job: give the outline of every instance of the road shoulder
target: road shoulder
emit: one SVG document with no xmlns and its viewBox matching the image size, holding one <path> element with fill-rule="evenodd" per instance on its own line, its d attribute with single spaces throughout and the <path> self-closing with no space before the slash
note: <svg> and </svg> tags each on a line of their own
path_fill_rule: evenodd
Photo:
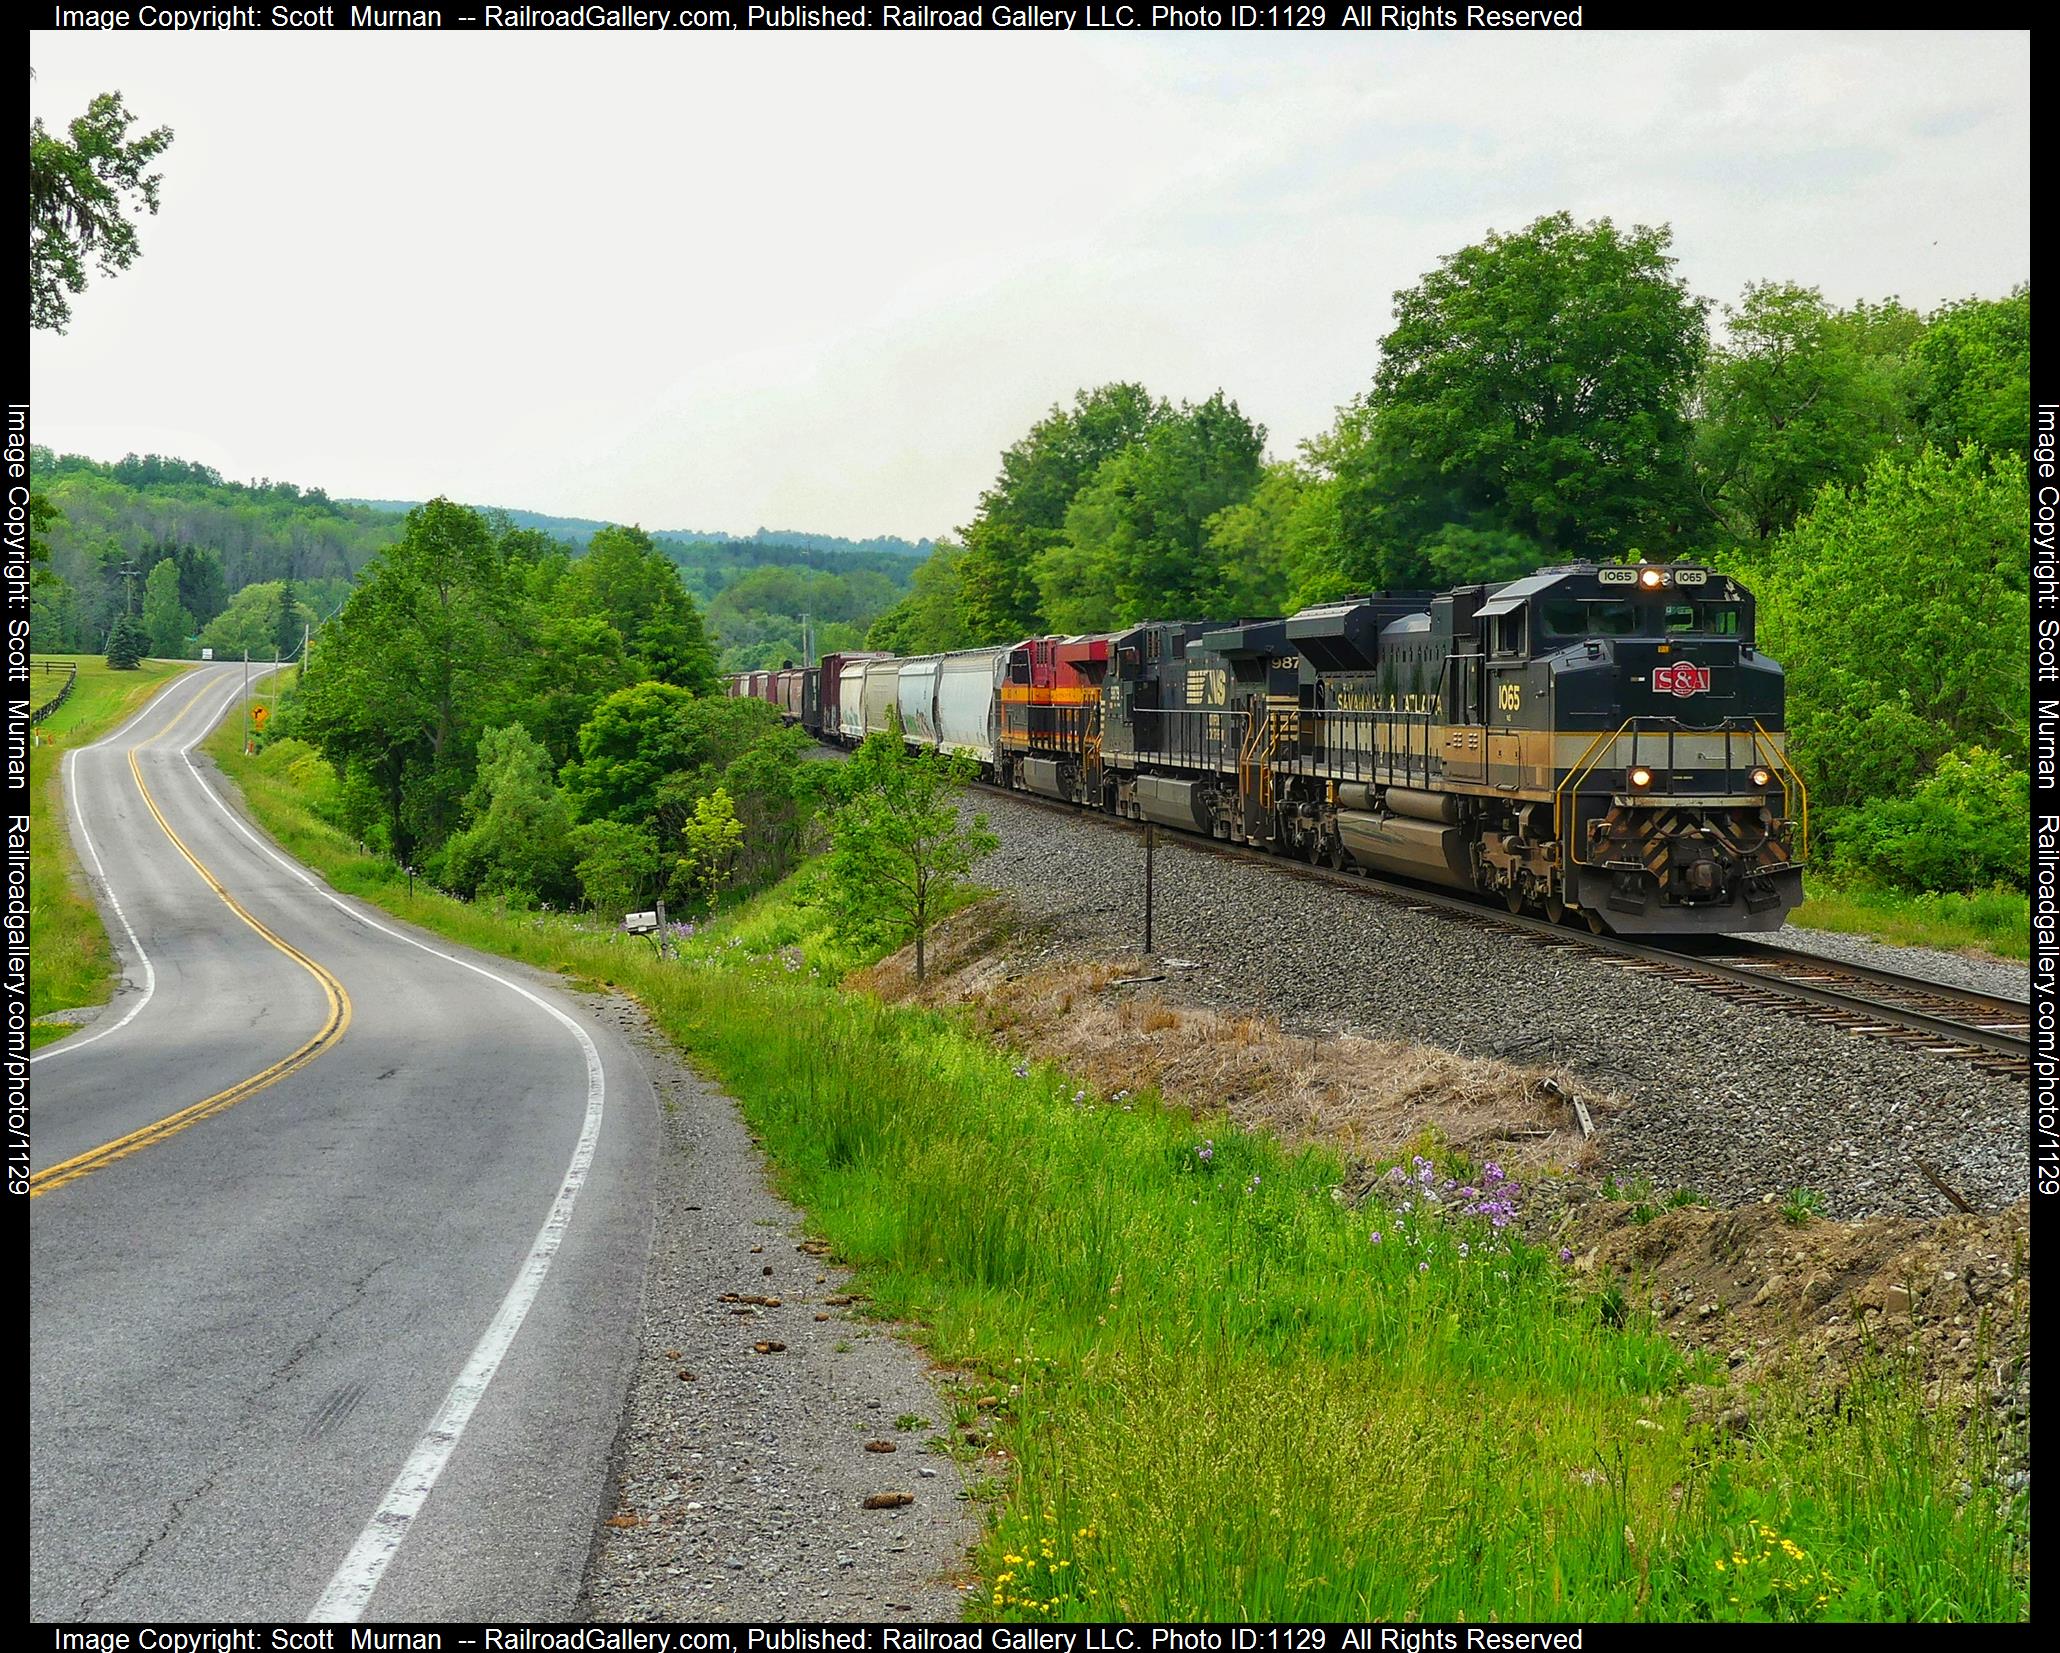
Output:
<svg viewBox="0 0 2060 1653">
<path fill-rule="evenodd" d="M 956 1621 L 966 1598 L 956 1583 L 979 1526 L 955 1461 L 941 1449 L 951 1418 L 923 1355 L 885 1327 L 854 1317 L 846 1274 L 808 1240 L 801 1212 L 771 1192 L 765 1158 L 729 1097 L 695 1073 L 627 1000 L 617 1000 L 623 1034 L 633 1040 L 661 1098 L 660 1150 L 654 1178 L 655 1223 L 643 1305 L 642 1343 L 616 1447 L 616 1508 L 605 1511 L 580 1602 L 583 1612 L 601 1621 Z M 867 1510 L 868 1497 L 909 1493 L 910 1503 Z"/>
</svg>

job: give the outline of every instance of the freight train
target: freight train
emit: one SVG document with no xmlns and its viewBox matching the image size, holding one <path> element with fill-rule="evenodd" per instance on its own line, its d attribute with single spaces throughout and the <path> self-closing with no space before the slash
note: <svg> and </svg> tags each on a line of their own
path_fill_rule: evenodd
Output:
<svg viewBox="0 0 2060 1653">
<path fill-rule="evenodd" d="M 1584 561 L 1506 582 L 1338 599 L 1280 618 L 1233 623 L 1145 622 L 1105 635 L 1031 638 L 1012 645 L 906 658 L 870 653 L 827 654 L 818 666 L 733 676 L 727 692 L 767 699 L 823 740 L 847 746 L 884 731 L 922 748 L 968 755 L 992 783 L 1340 867 L 1356 866 L 1498 897 L 1510 908 L 1624 934 L 1730 933 L 1777 929 L 1800 899 L 1808 793 L 1786 756 L 1782 668 L 1756 650 L 1754 598 L 1730 576 L 1685 564 L 1598 565 Z"/>
</svg>

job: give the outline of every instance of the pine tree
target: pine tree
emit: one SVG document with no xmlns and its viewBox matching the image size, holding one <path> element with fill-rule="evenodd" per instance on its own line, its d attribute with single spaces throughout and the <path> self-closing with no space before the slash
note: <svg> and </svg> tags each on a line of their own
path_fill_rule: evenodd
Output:
<svg viewBox="0 0 2060 1653">
<path fill-rule="evenodd" d="M 149 638 L 140 622 L 131 615 L 125 614 L 117 617 L 111 630 L 107 647 L 106 662 L 111 670 L 134 670 L 138 668 L 149 647 Z"/>
</svg>

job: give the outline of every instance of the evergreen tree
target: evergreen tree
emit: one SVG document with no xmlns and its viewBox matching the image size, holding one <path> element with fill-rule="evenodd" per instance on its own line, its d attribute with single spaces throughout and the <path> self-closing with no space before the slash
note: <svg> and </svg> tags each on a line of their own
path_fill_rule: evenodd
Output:
<svg viewBox="0 0 2060 1653">
<path fill-rule="evenodd" d="M 111 629 L 106 654 L 106 663 L 112 670 L 136 670 L 150 648 L 150 639 L 142 624 L 132 616 L 125 613 L 117 617 Z"/>
</svg>

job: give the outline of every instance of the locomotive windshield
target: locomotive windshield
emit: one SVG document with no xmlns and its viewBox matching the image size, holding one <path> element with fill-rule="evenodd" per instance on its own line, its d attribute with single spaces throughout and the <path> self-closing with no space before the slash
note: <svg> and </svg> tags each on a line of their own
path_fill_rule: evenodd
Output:
<svg viewBox="0 0 2060 1653">
<path fill-rule="evenodd" d="M 1638 634 L 1644 627 L 1640 606 L 1626 600 L 1602 600 L 1554 599 L 1542 603 L 1544 626 L 1548 635 L 1558 638 L 1575 638 L 1587 636 L 1629 636 Z"/>
<path fill-rule="evenodd" d="M 1738 605 L 1724 602 L 1677 601 L 1666 604 L 1665 623 L 1668 632 L 1724 636 L 1736 636 L 1739 628 Z"/>
<path fill-rule="evenodd" d="M 1733 637 L 1739 634 L 1739 605 L 1729 602 L 1672 599 L 1663 605 L 1620 599 L 1555 598 L 1539 603 L 1545 635 L 1554 639 L 1649 636 L 1663 634 L 1692 634 Z"/>
</svg>

